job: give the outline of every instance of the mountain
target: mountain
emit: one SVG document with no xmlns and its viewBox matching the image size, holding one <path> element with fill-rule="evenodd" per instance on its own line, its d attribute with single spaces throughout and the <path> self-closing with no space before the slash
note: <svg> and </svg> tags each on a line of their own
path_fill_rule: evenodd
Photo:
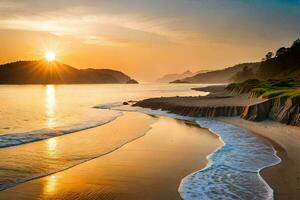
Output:
<svg viewBox="0 0 300 200">
<path fill-rule="evenodd" d="M 172 81 L 175 83 L 225 83 L 232 82 L 233 80 L 233 76 L 237 73 L 242 71 L 246 67 L 256 72 L 259 66 L 259 63 L 242 63 L 244 64 L 239 64 L 232 67 L 227 68 L 220 70 L 212 71 L 204 73 L 199 73 L 191 77 L 188 77 L 183 79 Z"/>
<path fill-rule="evenodd" d="M 196 75 L 196 74 L 208 72 L 208 70 L 203 70 L 196 72 L 192 72 L 189 70 L 186 71 L 180 74 L 175 73 L 173 74 L 167 74 L 160 78 L 156 80 L 156 82 L 163 83 L 168 83 L 172 82 L 176 80 L 182 79 Z"/>
<path fill-rule="evenodd" d="M 100 83 L 132 83 L 136 82 L 127 75 L 119 71 L 112 70 L 108 69 L 79 69 L 72 67 L 68 65 L 57 62 L 35 61 L 20 61 L 16 62 L 0 65 L 0 84 L 77 84 Z"/>
<path fill-rule="evenodd" d="M 258 71 L 258 78 L 265 79 L 280 79 L 289 78 L 300 79 L 300 39 L 297 39 L 292 45 L 292 46 L 288 48 L 282 47 L 278 49 L 275 55 L 276 56 L 272 58 L 273 53 L 269 52 L 266 56 L 266 57 L 262 62 Z"/>
</svg>

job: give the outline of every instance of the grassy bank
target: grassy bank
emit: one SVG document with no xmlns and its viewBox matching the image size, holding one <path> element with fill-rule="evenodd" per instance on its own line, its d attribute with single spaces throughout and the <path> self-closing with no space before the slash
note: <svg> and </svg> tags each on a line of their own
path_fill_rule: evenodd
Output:
<svg viewBox="0 0 300 200">
<path fill-rule="evenodd" d="M 249 93 L 252 95 L 250 96 L 266 98 L 270 99 L 275 98 L 289 98 L 295 100 L 300 101 L 300 80 L 287 79 L 283 80 L 264 80 L 264 81 L 256 79 L 251 79 L 246 81 L 238 83 L 233 83 L 229 85 L 228 85 L 226 89 L 232 92 L 243 93 Z"/>
</svg>

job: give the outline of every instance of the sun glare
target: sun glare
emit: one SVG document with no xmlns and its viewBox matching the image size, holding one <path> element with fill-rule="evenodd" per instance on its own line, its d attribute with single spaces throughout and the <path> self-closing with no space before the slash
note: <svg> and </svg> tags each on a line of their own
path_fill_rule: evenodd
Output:
<svg viewBox="0 0 300 200">
<path fill-rule="evenodd" d="M 56 58 L 56 57 L 55 53 L 50 51 L 51 52 L 47 52 L 45 55 L 45 59 L 49 62 L 51 62 L 55 60 Z"/>
</svg>

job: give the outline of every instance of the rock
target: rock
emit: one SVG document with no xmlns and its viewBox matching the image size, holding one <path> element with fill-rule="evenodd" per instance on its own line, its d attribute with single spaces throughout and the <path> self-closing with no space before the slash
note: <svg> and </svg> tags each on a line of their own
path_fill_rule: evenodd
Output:
<svg viewBox="0 0 300 200">
<path fill-rule="evenodd" d="M 138 82 L 136 80 L 132 79 L 131 79 L 127 81 L 127 84 L 138 84 Z"/>
<path fill-rule="evenodd" d="M 270 99 L 264 102 L 247 106 L 245 107 L 241 116 L 244 119 L 254 121 L 261 121 L 266 119 L 270 119 L 278 122 L 290 125 L 299 126 L 300 126 L 300 103 L 289 98 L 276 98 L 274 99 Z"/>
</svg>

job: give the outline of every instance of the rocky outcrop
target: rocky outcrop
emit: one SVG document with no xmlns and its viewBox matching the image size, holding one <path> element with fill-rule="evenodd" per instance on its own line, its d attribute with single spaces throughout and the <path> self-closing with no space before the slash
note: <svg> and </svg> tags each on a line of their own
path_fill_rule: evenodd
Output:
<svg viewBox="0 0 300 200">
<path fill-rule="evenodd" d="M 276 98 L 274 99 L 270 99 L 265 101 L 261 103 L 250 105 L 245 107 L 241 115 L 242 118 L 248 120 L 255 121 L 259 121 L 267 119 L 269 119 L 289 125 L 300 126 L 300 104 L 298 100 L 297 99 L 285 98 Z"/>
<path fill-rule="evenodd" d="M 150 108 L 156 110 L 160 109 L 164 111 L 168 111 L 179 115 L 195 117 L 227 117 L 240 116 L 243 111 L 244 107 L 242 106 L 219 106 L 211 107 L 203 106 L 205 107 L 194 106 L 174 105 L 174 104 L 166 102 L 161 102 L 149 101 L 146 100 L 135 103 L 133 106 L 137 106 L 146 108 Z"/>
</svg>

